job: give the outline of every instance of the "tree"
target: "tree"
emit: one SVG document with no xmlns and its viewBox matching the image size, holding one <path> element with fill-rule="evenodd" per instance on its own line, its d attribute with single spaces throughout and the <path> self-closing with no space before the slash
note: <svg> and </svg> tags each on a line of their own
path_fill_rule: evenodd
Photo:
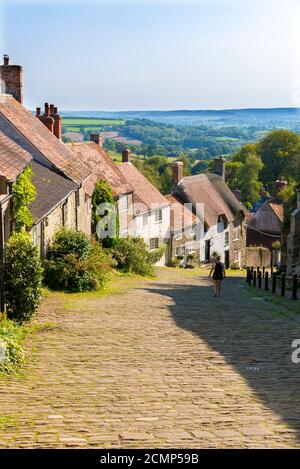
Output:
<svg viewBox="0 0 300 469">
<path fill-rule="evenodd" d="M 259 192 L 262 186 L 260 179 L 260 175 L 263 165 L 259 155 L 257 153 L 257 146 L 254 144 L 249 144 L 244 146 L 238 151 L 234 155 L 232 160 L 226 164 L 226 180 L 229 186 L 232 190 L 237 189 L 241 190 L 242 200 L 249 208 L 259 197 Z"/>
<path fill-rule="evenodd" d="M 282 176 L 288 179 L 298 180 L 300 175 L 300 138 L 296 133 L 286 130 L 276 130 L 271 132 L 258 143 L 257 149 L 264 165 L 262 172 L 262 179 L 264 183 L 270 187 L 274 182 Z"/>
</svg>

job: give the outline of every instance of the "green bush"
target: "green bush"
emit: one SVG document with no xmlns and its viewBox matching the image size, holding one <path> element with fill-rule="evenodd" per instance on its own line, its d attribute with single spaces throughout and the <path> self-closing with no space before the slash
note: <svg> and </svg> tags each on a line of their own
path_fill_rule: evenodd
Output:
<svg viewBox="0 0 300 469">
<path fill-rule="evenodd" d="M 175 268 L 179 267 L 180 263 L 180 259 L 177 258 L 179 257 L 174 257 L 171 259 L 170 260 L 168 264 L 168 267 L 172 267 Z"/>
<path fill-rule="evenodd" d="M 28 321 L 32 316 L 38 307 L 40 302 L 41 294 L 42 273 L 43 271 L 37 249 L 33 244 L 30 235 L 24 232 L 14 233 L 7 244 L 5 250 L 5 295 L 7 306 L 7 314 L 8 318 L 16 322 L 21 323 Z"/>
<path fill-rule="evenodd" d="M 88 239 L 86 235 L 81 232 L 63 229 L 57 232 L 52 243 L 49 250 L 49 258 L 45 263 L 45 281 L 46 285 L 55 290 L 65 290 L 75 292 L 79 292 L 97 290 L 104 286 L 108 273 L 111 269 L 112 265 L 112 261 L 108 255 L 104 252 L 101 245 Z"/>
<path fill-rule="evenodd" d="M 20 367 L 23 363 L 25 358 L 25 353 L 22 345 L 25 335 L 25 331 L 24 327 L 17 325 L 13 322 L 8 320 L 3 320 L 0 325 L 0 372 L 8 373 L 13 371 Z"/>
<path fill-rule="evenodd" d="M 153 266 L 161 257 L 165 249 L 165 245 L 155 251 L 149 252 L 145 243 L 141 238 L 127 237 L 125 238 L 120 238 L 117 244 L 112 251 L 113 258 L 116 260 L 117 268 L 125 272 L 138 274 L 144 276 L 153 275 Z"/>
</svg>

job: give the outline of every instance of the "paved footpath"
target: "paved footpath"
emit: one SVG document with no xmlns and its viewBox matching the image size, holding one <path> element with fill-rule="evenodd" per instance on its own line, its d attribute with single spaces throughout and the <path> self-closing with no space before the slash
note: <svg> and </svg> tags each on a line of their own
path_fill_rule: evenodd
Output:
<svg viewBox="0 0 300 469">
<path fill-rule="evenodd" d="M 296 315 L 286 315 L 276 306 L 243 291 L 244 280 L 226 279 L 226 291 L 222 299 L 213 299 L 211 287 L 207 279 L 197 277 L 191 272 L 168 270 L 162 272 L 160 280 L 143 282 L 138 288 L 103 298 L 77 299 L 71 309 L 61 309 L 59 301 L 51 297 L 44 300 L 39 316 L 39 321 L 54 321 L 59 327 L 39 333 L 35 347 L 29 355 L 29 368 L 23 376 L 0 380 L 0 447 L 24 448 L 35 447 L 154 448 L 293 447 L 300 446 L 300 366 L 291 362 L 291 341 L 300 337 L 300 324 Z"/>
</svg>

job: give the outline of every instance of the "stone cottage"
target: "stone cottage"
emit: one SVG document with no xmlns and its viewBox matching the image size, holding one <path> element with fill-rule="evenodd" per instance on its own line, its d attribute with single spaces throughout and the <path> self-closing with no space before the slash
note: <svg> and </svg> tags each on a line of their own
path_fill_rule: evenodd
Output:
<svg viewBox="0 0 300 469">
<path fill-rule="evenodd" d="M 170 234 L 170 209 L 168 200 L 158 190 L 130 161 L 130 151 L 126 150 L 122 156 L 122 164 L 118 165 L 123 176 L 127 182 L 133 189 L 133 218 L 128 228 L 127 232 L 129 236 L 137 236 L 142 237 L 149 248 L 149 250 L 153 250 L 157 249 L 164 244 L 168 245 Z M 168 263 L 168 249 L 161 259 L 159 264 L 164 265 Z"/>
<path fill-rule="evenodd" d="M 19 159 L 25 158 L 32 167 L 34 175 L 33 179 L 37 192 L 37 197 L 31 208 L 34 219 L 34 225 L 32 229 L 33 239 L 43 257 L 46 253 L 48 246 L 56 230 L 63 226 L 79 229 L 89 235 L 91 228 L 91 198 L 88 188 L 88 179 L 92 171 L 80 161 L 60 140 L 61 132 L 61 120 L 55 107 L 46 103 L 44 113 L 37 109 L 37 116 L 26 110 L 22 104 L 22 66 L 10 65 L 8 56 L 4 56 L 4 63 L 0 68 L 2 89 L 7 92 L 0 95 L 0 132 L 6 139 L 6 148 L 13 147 L 14 153 Z M 11 223 L 6 229 L 8 238 L 13 227 Z M 3 139 L 0 143 L 0 153 L 3 147 Z"/>
<path fill-rule="evenodd" d="M 172 163 L 172 168 L 174 183 L 172 194 L 174 195 L 184 203 L 192 204 L 192 210 L 202 221 L 204 225 L 204 229 L 200 241 L 200 257 L 202 262 L 209 262 L 213 252 L 217 252 L 227 267 L 232 266 L 242 267 L 245 261 L 246 245 L 246 222 L 245 218 L 247 213 L 246 209 L 229 188 L 225 181 L 225 159 L 221 157 L 215 160 L 215 168 L 216 174 L 212 173 L 207 173 L 191 176 L 183 177 L 183 166 L 181 162 L 176 162 Z"/>
<path fill-rule="evenodd" d="M 281 191 L 287 187 L 287 182 L 283 180 L 277 180 L 275 183 L 275 193 L 271 198 L 270 196 L 262 203 L 258 203 L 254 204 L 257 210 L 247 215 L 247 246 L 259 246 L 266 248 L 270 251 L 270 255 L 272 259 L 272 265 L 278 265 L 281 259 L 280 254 L 280 249 L 274 249 L 274 243 L 280 243 L 283 226 L 284 212 L 284 207 L 279 195 Z"/>
<path fill-rule="evenodd" d="M 90 134 L 90 142 L 79 142 L 66 144 L 67 146 L 76 156 L 80 160 L 90 169 L 91 174 L 88 178 L 86 185 L 90 196 L 92 196 L 95 184 L 100 179 L 106 180 L 112 190 L 117 205 L 119 221 L 119 237 L 127 236 L 129 226 L 133 218 L 133 187 L 126 179 L 120 170 L 118 165 L 115 165 L 109 156 L 103 148 L 100 134 Z"/>
<path fill-rule="evenodd" d="M 286 242 L 287 246 L 286 261 L 286 269 L 288 276 L 296 273 L 300 276 L 300 184 L 298 184 L 297 189 L 297 205 L 295 209 L 291 214 L 290 227 L 290 231 L 287 237 L 287 241 Z"/>
<path fill-rule="evenodd" d="M 202 229 L 201 222 L 199 218 L 179 199 L 172 195 L 167 195 L 166 198 L 170 205 L 170 229 L 169 252 L 169 259 L 179 258 L 178 257 L 182 258 L 182 265 L 186 265 L 189 255 L 195 255 L 200 261 L 200 243 L 199 241 Z"/>
</svg>

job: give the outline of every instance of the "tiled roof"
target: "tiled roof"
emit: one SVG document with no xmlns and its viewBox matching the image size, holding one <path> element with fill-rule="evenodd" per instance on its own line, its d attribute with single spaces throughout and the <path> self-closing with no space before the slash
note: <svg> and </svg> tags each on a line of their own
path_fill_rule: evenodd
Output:
<svg viewBox="0 0 300 469">
<path fill-rule="evenodd" d="M 45 167 L 34 161 L 32 161 L 31 165 L 33 172 L 33 176 L 32 180 L 36 188 L 36 198 L 29 207 L 34 219 L 34 223 L 36 223 L 46 216 L 50 212 L 60 203 L 66 199 L 70 193 L 77 189 L 77 184 L 65 177 L 50 169 Z"/>
<path fill-rule="evenodd" d="M 6 179 L 10 182 L 14 182 L 17 177 L 28 165 L 32 159 L 31 155 L 17 144 L 0 131 L 0 175 Z"/>
<path fill-rule="evenodd" d="M 164 197 L 166 198 L 170 204 L 170 219 L 171 229 L 175 230 L 190 226 L 196 224 L 200 222 L 199 218 L 190 210 L 186 207 L 184 203 L 177 198 L 172 195 L 168 195 Z"/>
<path fill-rule="evenodd" d="M 271 208 L 275 213 L 281 222 L 283 222 L 284 216 L 284 208 L 282 203 L 277 203 L 269 202 Z"/>
<path fill-rule="evenodd" d="M 129 163 L 123 163 L 118 166 L 123 175 L 127 181 L 134 189 L 133 196 L 133 200 L 135 204 L 138 203 L 144 205 L 146 211 L 165 206 L 169 205 L 168 201 L 158 190 L 132 163 L 128 162 Z"/>
<path fill-rule="evenodd" d="M 225 215 L 228 221 L 229 222 L 233 221 L 237 213 L 240 211 L 247 215 L 247 210 L 238 200 L 221 177 L 215 174 L 208 173 L 191 176 L 184 177 L 180 184 L 176 188 L 174 191 L 183 201 L 195 204 L 204 204 L 204 221 L 210 226 L 217 224 L 219 215 Z"/>
<path fill-rule="evenodd" d="M 282 227 L 284 212 L 283 204 L 278 203 L 278 201 L 270 199 L 265 202 L 253 215 L 253 216 L 248 222 L 248 226 L 253 228 L 262 232 L 270 233 L 274 233 L 280 235 Z"/>
<path fill-rule="evenodd" d="M 131 184 L 125 178 L 119 168 L 119 165 L 114 164 L 112 160 L 101 146 L 93 142 L 76 142 L 67 144 L 67 147 L 75 154 L 77 158 L 84 162 L 84 163 L 93 172 L 86 182 L 85 187 L 86 192 L 91 195 L 95 184 L 97 180 L 103 178 L 108 182 L 112 189 L 114 196 L 120 196 L 118 195 L 129 193 L 133 191 Z"/>
<path fill-rule="evenodd" d="M 65 174 L 71 179 L 77 183 L 83 182 L 90 175 L 90 170 L 58 139 L 47 129 L 43 123 L 28 111 L 17 101 L 11 96 L 2 94 L 0 97 L 0 130 L 9 137 L 30 153 L 35 160 L 46 159 L 50 164 L 54 166 Z"/>
</svg>

